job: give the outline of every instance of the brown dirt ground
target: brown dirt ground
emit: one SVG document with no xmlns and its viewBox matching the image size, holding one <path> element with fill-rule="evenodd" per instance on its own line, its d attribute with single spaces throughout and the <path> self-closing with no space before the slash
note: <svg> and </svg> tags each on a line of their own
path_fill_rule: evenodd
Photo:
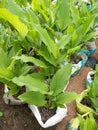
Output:
<svg viewBox="0 0 98 130">
<path fill-rule="evenodd" d="M 0 111 L 4 112 L 3 113 L 3 115 L 4 116 L 0 117 L 0 130 L 44 130 L 37 122 L 35 118 L 27 106 L 28 105 L 16 106 L 10 106 L 5 104 L 2 98 L 3 96 L 3 87 L 0 83 Z M 79 74 L 72 78 L 71 78 L 68 86 L 66 91 L 73 91 L 79 93 L 81 93 L 86 87 L 86 79 L 87 75 L 90 70 L 91 69 L 87 67 L 83 67 L 80 72 Z M 46 130 L 66 130 L 66 125 L 72 118 L 76 117 L 76 106 L 75 102 L 71 102 L 73 103 L 67 104 L 68 109 L 68 113 L 67 117 L 66 117 L 58 124 L 53 127 L 45 129 Z M 92 55 L 98 59 L 98 48 L 97 51 Z M 98 46 L 98 38 L 96 41 L 96 45 Z"/>
</svg>

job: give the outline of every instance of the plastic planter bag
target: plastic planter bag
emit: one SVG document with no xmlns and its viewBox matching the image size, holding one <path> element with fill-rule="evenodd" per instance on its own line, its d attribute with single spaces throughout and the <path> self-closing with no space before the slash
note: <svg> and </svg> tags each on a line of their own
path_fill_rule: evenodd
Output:
<svg viewBox="0 0 98 130">
<path fill-rule="evenodd" d="M 97 72 L 93 70 L 89 72 L 87 76 L 87 85 L 90 85 L 92 82 L 92 76 Z"/>
<path fill-rule="evenodd" d="M 71 77 L 72 77 L 79 73 L 80 69 L 85 65 L 88 59 L 96 50 L 96 48 L 93 48 L 89 50 L 81 50 L 77 52 L 77 56 L 80 56 L 82 60 L 80 61 L 76 64 L 72 64 L 72 73 Z M 64 61 L 63 63 L 64 65 L 68 64 L 68 62 Z"/>
<path fill-rule="evenodd" d="M 65 118 L 67 115 L 67 110 L 68 112 L 67 107 L 65 104 L 65 108 L 63 108 L 57 107 L 56 112 L 56 114 L 49 118 L 45 123 L 42 121 L 42 117 L 39 110 L 37 106 L 33 105 L 28 105 L 28 106 L 34 115 L 38 122 L 41 126 L 41 127 L 46 128 L 51 127 L 62 121 L 64 117 Z M 69 82 L 68 82 L 66 86 L 63 91 L 63 93 L 66 89 Z"/>
<path fill-rule="evenodd" d="M 58 107 L 56 111 L 56 114 L 54 115 L 50 118 L 44 123 L 42 120 L 41 115 L 39 111 L 38 107 L 37 107 L 33 105 L 28 105 L 31 110 L 33 113 L 38 122 L 43 128 L 47 128 L 55 125 L 61 121 L 62 121 L 63 118 L 67 116 L 67 108 L 65 105 L 66 108 L 60 108 Z"/>
<path fill-rule="evenodd" d="M 9 90 L 6 84 L 4 88 L 4 93 L 5 93 L 3 97 L 5 103 L 9 105 L 20 105 L 25 104 L 25 102 L 21 100 L 15 99 L 15 97 L 10 95 L 9 94 Z"/>
</svg>

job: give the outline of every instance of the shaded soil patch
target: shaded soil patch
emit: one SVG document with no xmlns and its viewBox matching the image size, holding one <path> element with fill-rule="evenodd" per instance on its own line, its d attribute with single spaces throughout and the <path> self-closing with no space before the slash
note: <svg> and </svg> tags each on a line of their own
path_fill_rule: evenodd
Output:
<svg viewBox="0 0 98 130">
<path fill-rule="evenodd" d="M 41 115 L 42 119 L 42 120 L 44 123 L 50 118 L 54 115 L 56 114 L 56 109 L 48 109 L 44 107 L 39 107 L 39 111 Z"/>
</svg>

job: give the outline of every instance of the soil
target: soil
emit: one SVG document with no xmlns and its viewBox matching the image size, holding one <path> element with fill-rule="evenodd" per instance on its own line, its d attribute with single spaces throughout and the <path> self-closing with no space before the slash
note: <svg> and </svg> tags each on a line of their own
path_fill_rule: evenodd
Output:
<svg viewBox="0 0 98 130">
<path fill-rule="evenodd" d="M 28 105 L 16 106 L 10 106 L 5 104 L 2 98 L 3 96 L 3 88 L 1 84 L 0 87 L 0 111 L 4 112 L 2 117 L 0 117 L 0 130 L 44 130 L 38 123 L 32 113 L 27 106 Z M 70 79 L 68 86 L 66 90 L 67 91 L 73 91 L 79 93 L 81 93 L 86 87 L 86 81 L 87 75 L 90 70 L 90 68 L 88 67 L 83 67 L 80 72 L 80 73 Z M 72 103 L 67 104 L 68 109 L 68 113 L 67 117 L 64 118 L 61 122 L 54 126 L 49 128 L 44 129 L 47 130 L 66 130 L 66 126 L 71 119 L 75 117 L 76 117 L 76 104 L 74 100 Z M 98 38 L 96 41 L 97 49 L 95 53 L 92 56 L 98 59 Z"/>
<path fill-rule="evenodd" d="M 88 107 L 92 108 L 92 104 L 91 100 L 86 97 L 81 101 L 82 104 Z"/>
<path fill-rule="evenodd" d="M 70 58 L 71 63 L 75 64 L 80 63 L 78 62 L 82 60 L 82 57 L 80 55 L 72 54 L 71 53 Z"/>
<path fill-rule="evenodd" d="M 41 118 L 42 116 L 42 120 L 44 123 L 51 117 L 55 114 L 56 114 L 56 108 L 52 109 L 48 109 L 44 107 L 39 107 L 40 114 L 42 115 Z"/>
</svg>

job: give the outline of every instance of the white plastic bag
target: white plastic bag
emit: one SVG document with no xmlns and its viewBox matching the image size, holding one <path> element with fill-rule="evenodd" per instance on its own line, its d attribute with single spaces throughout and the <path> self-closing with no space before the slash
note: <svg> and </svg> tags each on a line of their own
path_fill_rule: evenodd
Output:
<svg viewBox="0 0 98 130">
<path fill-rule="evenodd" d="M 92 82 L 92 78 L 90 77 L 96 73 L 96 71 L 92 70 L 94 71 L 90 71 L 87 76 L 87 85 L 90 85 Z"/>
<path fill-rule="evenodd" d="M 40 112 L 39 113 L 38 107 L 37 107 L 33 105 L 28 105 L 31 110 L 33 113 L 38 122 L 43 128 L 47 128 L 55 125 L 61 121 L 62 121 L 63 118 L 67 116 L 67 108 L 65 105 L 66 108 L 60 108 L 58 107 L 56 111 L 56 114 L 50 118 L 44 123 L 43 123 Z"/>
<path fill-rule="evenodd" d="M 9 90 L 7 86 L 8 85 L 5 85 L 4 90 L 4 94 L 3 98 L 5 103 L 9 105 L 20 105 L 25 104 L 25 102 L 21 100 L 15 99 L 14 96 L 9 95 Z"/>
<path fill-rule="evenodd" d="M 95 41 L 91 42 L 85 42 L 84 44 L 88 46 L 90 50 L 91 49 L 96 48 Z"/>
</svg>

